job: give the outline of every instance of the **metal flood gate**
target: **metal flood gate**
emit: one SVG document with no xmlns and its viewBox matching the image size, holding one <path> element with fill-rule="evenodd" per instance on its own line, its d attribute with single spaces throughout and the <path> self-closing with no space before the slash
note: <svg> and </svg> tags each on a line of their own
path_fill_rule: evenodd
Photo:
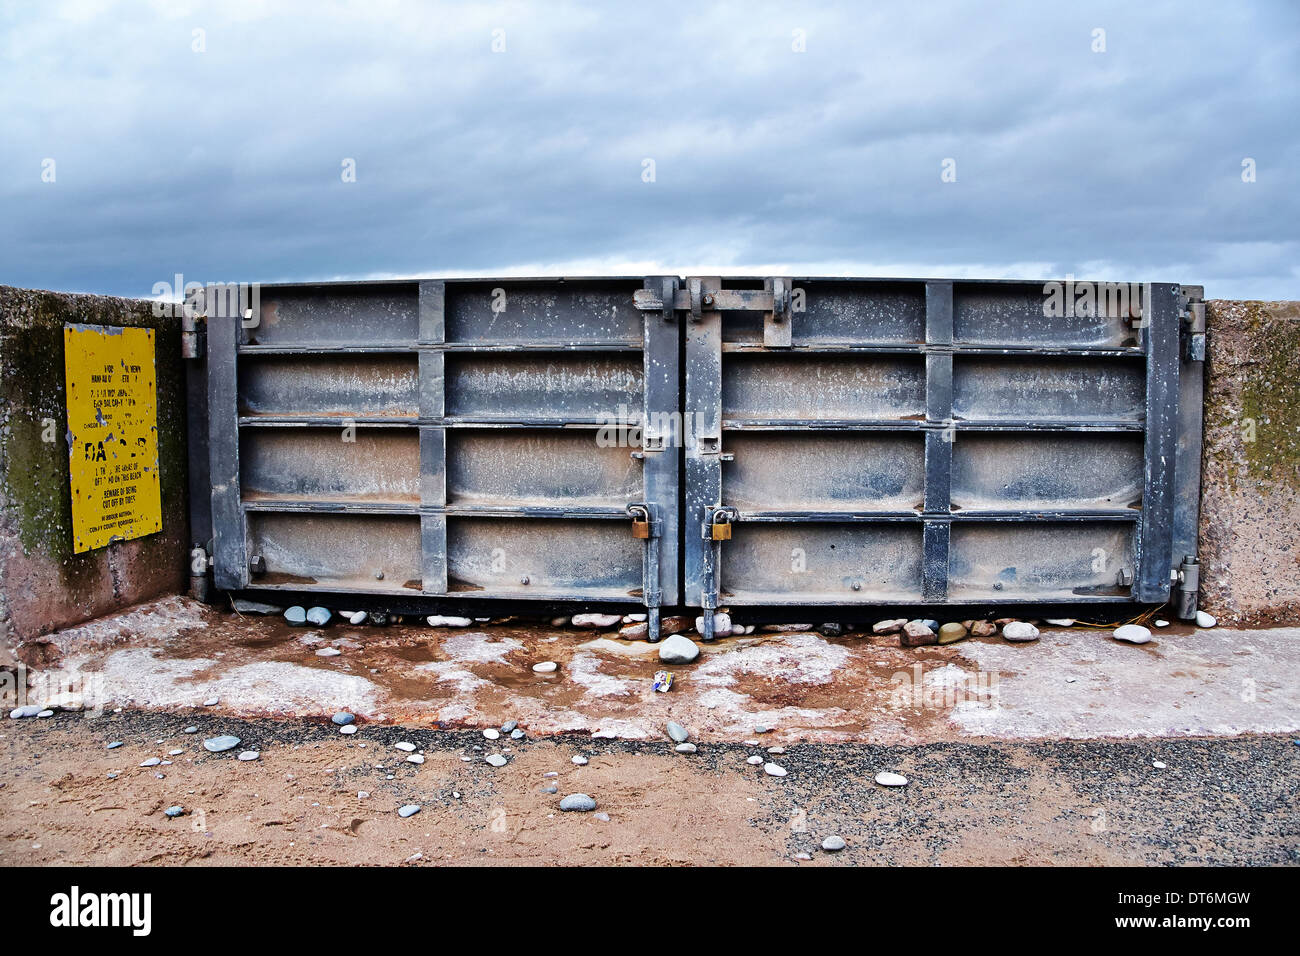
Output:
<svg viewBox="0 0 1300 956">
<path fill-rule="evenodd" d="M 318 592 L 462 608 L 521 601 L 646 606 L 655 621 L 660 607 L 703 608 L 708 632 L 717 607 L 980 605 L 1165 601 L 1184 554 L 1194 592 L 1204 325 L 1199 290 L 1160 283 L 1141 287 L 1138 304 L 1109 305 L 1049 315 L 1043 283 L 990 281 L 656 278 L 443 280 L 260 287 L 260 312 L 249 321 L 209 318 L 205 361 L 212 563 L 217 588 L 240 591 Z M 199 506 L 195 536 L 207 529 Z"/>
</svg>

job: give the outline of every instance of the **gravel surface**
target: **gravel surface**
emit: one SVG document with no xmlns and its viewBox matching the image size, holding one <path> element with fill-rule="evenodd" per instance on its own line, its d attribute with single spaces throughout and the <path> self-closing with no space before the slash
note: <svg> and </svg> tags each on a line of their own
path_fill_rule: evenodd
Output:
<svg viewBox="0 0 1300 956">
<path fill-rule="evenodd" d="M 501 770 L 462 756 L 481 754 L 482 733 L 365 724 L 355 737 L 340 737 L 329 720 L 238 720 L 205 713 L 128 712 L 91 719 L 65 714 L 46 721 L 13 721 L 0 728 L 0 860 L 7 864 L 293 863 L 364 864 L 438 863 L 711 864 L 1295 864 L 1300 862 L 1299 749 L 1289 737 L 1100 741 L 937 743 L 908 746 L 788 742 L 780 759 L 789 776 L 774 779 L 745 760 L 763 749 L 738 743 L 703 743 L 688 761 L 673 753 L 671 741 L 633 742 L 569 735 L 517 742 Z M 239 764 L 236 753 L 207 754 L 198 740 L 234 733 L 262 759 Z M 602 815 L 559 813 L 560 795 L 587 792 L 598 801 Z M 185 746 L 162 780 L 136 767 L 146 756 Z M 393 743 L 411 740 L 428 758 L 424 766 L 409 765 Z M 891 790 L 873 783 L 882 769 L 905 774 L 909 785 Z M 820 845 L 831 834 L 844 838 L 848 848 L 829 854 Z M 407 821 L 394 812 L 404 804 L 420 804 L 424 811 Z M 162 811 L 183 803 L 188 815 L 169 821 Z M 590 765 L 576 768 L 569 759 L 581 751 Z M 199 726 L 200 739 L 182 734 L 187 725 Z M 558 781 L 558 795 L 542 791 Z"/>
</svg>

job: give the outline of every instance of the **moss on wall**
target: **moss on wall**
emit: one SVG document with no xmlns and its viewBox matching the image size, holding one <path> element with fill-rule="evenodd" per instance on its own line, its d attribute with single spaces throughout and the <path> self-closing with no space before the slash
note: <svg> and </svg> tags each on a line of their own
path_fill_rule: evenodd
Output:
<svg viewBox="0 0 1300 956">
<path fill-rule="evenodd" d="M 1240 399 L 1242 423 L 1254 422 L 1254 441 L 1242 442 L 1249 474 L 1253 477 L 1295 484 L 1300 478 L 1300 321 L 1291 321 L 1266 309 L 1263 303 L 1250 302 L 1246 311 L 1244 332 L 1250 344 L 1252 366 L 1242 382 Z"/>
<path fill-rule="evenodd" d="M 13 549 L 16 543 L 26 561 L 7 561 L 0 571 L 0 608 L 21 633 L 30 633 L 32 620 L 44 619 L 56 607 L 84 607 L 86 615 L 105 612 L 103 594 L 122 599 L 142 599 L 131 586 L 122 595 L 115 555 L 127 555 L 134 580 L 184 578 L 171 567 L 183 568 L 188 528 L 186 411 L 185 370 L 180 355 L 179 319 L 153 315 L 151 302 L 0 288 L 0 509 L 0 524 Z M 73 544 L 66 415 L 63 330 L 65 323 L 155 328 L 155 360 L 158 420 L 158 447 L 163 529 L 151 536 L 75 555 Z M 23 618 L 24 602 L 43 601 L 46 609 L 32 613 Z M 57 577 L 57 582 L 42 583 L 43 574 Z"/>
</svg>

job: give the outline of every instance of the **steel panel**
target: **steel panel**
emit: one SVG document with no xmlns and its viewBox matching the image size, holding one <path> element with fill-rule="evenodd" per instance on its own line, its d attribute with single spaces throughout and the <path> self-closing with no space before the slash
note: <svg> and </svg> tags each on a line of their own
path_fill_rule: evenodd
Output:
<svg viewBox="0 0 1300 956">
<path fill-rule="evenodd" d="M 626 279 L 436 280 L 264 287 L 260 322 L 212 338 L 218 357 L 209 376 L 211 425 L 222 437 L 211 453 L 232 480 L 213 487 L 212 501 L 224 532 L 216 547 L 217 576 L 223 587 L 424 596 L 429 599 L 606 600 L 632 605 L 678 603 L 680 326 L 672 312 L 649 316 L 636 307 L 633 294 L 648 282 L 674 293 L 676 278 Z M 630 505 L 650 514 L 651 541 L 634 537 Z"/>
<path fill-rule="evenodd" d="M 1172 566 L 1195 549 L 1193 458 L 1199 446 L 1199 363 L 1181 349 L 1182 289 L 1167 283 L 1145 286 L 1140 308 L 1103 301 L 1099 310 L 1049 315 L 1042 283 L 955 280 L 652 276 L 578 279 L 466 279 L 265 286 L 257 321 L 210 320 L 205 364 L 207 444 L 215 583 L 221 588 L 422 597 L 430 607 L 466 602 L 583 601 L 653 607 L 783 606 L 1165 600 Z M 650 537 L 633 537 L 630 507 Z M 731 525 L 715 540 L 712 521 Z"/>
<path fill-rule="evenodd" d="M 684 540 L 688 599 L 703 607 L 785 604 L 879 604 L 1163 600 L 1168 594 L 1174 441 L 1179 431 L 1176 286 L 1145 286 L 1133 303 L 1102 289 L 1102 308 L 1055 315 L 1045 307 L 1046 285 L 1024 282 L 793 280 L 807 311 L 791 315 L 790 348 L 762 346 L 764 321 L 751 290 L 772 287 L 773 280 L 705 280 L 722 313 L 705 311 L 688 332 L 686 411 L 709 422 L 722 418 L 706 455 L 687 452 L 686 493 L 690 523 Z M 710 542 L 695 531 L 716 508 L 737 508 L 727 541 Z M 795 549 L 821 571 L 815 582 L 789 567 Z"/>
</svg>

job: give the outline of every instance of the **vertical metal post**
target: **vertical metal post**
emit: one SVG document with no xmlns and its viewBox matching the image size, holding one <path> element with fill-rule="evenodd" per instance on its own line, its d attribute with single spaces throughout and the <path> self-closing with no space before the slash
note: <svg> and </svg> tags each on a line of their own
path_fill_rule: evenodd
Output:
<svg viewBox="0 0 1300 956">
<path fill-rule="evenodd" d="M 1148 284 L 1143 304 L 1143 324 L 1146 332 L 1145 469 L 1138 547 L 1138 573 L 1134 576 L 1133 597 L 1140 602 L 1161 602 L 1169 599 L 1173 556 L 1173 494 L 1176 458 L 1179 388 L 1179 288 L 1171 283 Z"/>
<path fill-rule="evenodd" d="M 1182 299 L 1186 304 L 1183 321 L 1178 388 L 1179 396 L 1173 513 L 1173 540 L 1171 554 L 1185 556 L 1181 570 L 1178 616 L 1185 619 L 1195 617 L 1199 570 L 1196 558 L 1198 551 L 1203 431 L 1202 417 L 1207 328 L 1203 286 L 1182 286 Z"/>
<path fill-rule="evenodd" d="M 922 572 L 922 599 L 929 603 L 941 603 L 947 600 L 951 538 L 951 485 L 953 444 L 957 438 L 953 414 L 953 283 L 949 281 L 933 281 L 926 284 L 926 394 L 925 469 Z"/>
<path fill-rule="evenodd" d="M 218 589 L 232 590 L 246 587 L 249 580 L 247 533 L 240 492 L 237 362 L 237 350 L 241 332 L 241 324 L 238 315 L 213 316 L 208 323 L 208 399 L 209 467 L 211 478 L 211 515 L 213 531 L 214 583 Z"/>
<path fill-rule="evenodd" d="M 722 382 L 721 315 L 718 310 L 702 310 L 697 316 L 693 313 L 686 317 L 685 465 L 686 477 L 684 556 L 686 563 L 685 604 L 701 607 L 704 627 L 702 638 L 711 639 L 713 612 L 717 605 L 718 587 L 716 543 L 704 537 L 703 530 L 711 509 L 721 503 Z M 700 296 L 721 289 L 720 278 L 688 279 L 691 285 L 699 284 Z"/>
<path fill-rule="evenodd" d="M 644 312 L 643 378 L 644 384 L 642 444 L 645 500 L 653 506 L 653 519 L 660 529 L 657 537 L 652 537 L 656 566 L 655 582 L 659 597 L 657 604 L 677 604 L 679 600 L 678 540 L 680 531 L 678 499 L 681 477 L 680 452 L 683 442 L 684 423 L 680 405 L 680 366 L 681 320 L 674 311 L 674 299 L 680 281 L 674 276 L 655 276 L 644 279 L 644 287 L 661 294 L 664 303 L 662 312 Z M 656 627 L 650 631 L 652 639 L 659 638 Z M 658 608 L 646 612 L 658 617 Z"/>
</svg>

